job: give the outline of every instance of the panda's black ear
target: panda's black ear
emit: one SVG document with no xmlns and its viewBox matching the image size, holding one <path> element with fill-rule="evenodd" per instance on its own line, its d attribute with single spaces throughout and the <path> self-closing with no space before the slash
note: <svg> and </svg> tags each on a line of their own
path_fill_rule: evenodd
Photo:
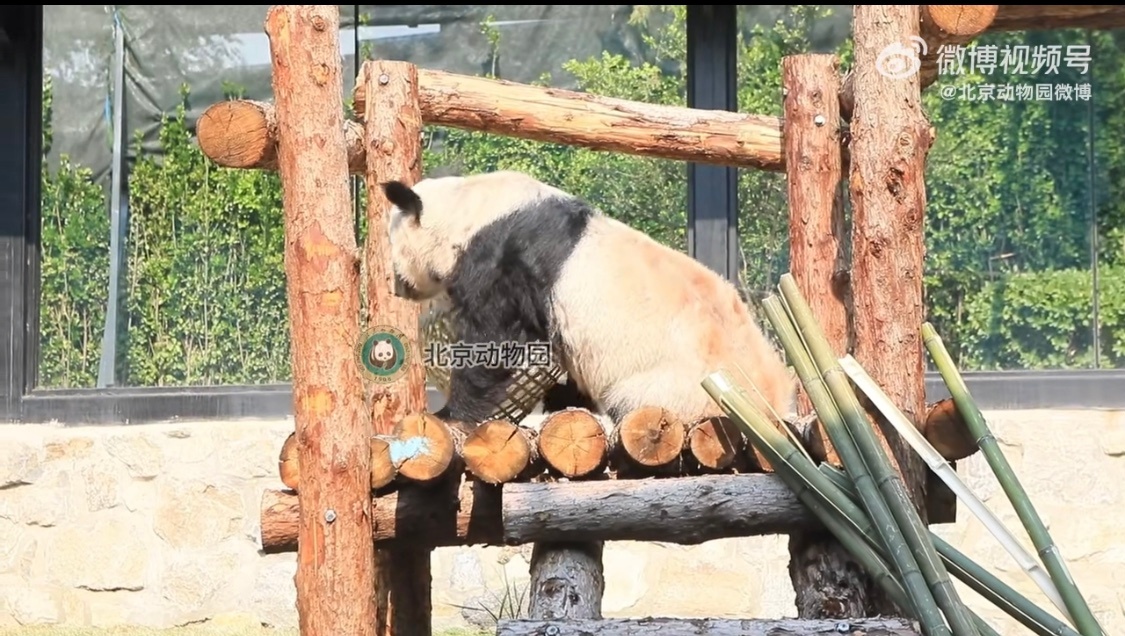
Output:
<svg viewBox="0 0 1125 636">
<path fill-rule="evenodd" d="M 422 201 L 414 190 L 400 181 L 392 180 L 381 184 L 385 195 L 390 202 L 401 210 L 405 215 L 412 216 L 417 220 L 420 216 L 422 212 Z"/>
</svg>

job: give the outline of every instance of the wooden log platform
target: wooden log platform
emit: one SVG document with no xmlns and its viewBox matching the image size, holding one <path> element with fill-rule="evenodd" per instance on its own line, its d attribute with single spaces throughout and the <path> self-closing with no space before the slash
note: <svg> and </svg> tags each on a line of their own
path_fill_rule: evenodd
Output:
<svg viewBox="0 0 1125 636">
<path fill-rule="evenodd" d="M 373 539 L 379 547 L 403 542 L 434 547 L 456 545 L 512 545 L 546 541 L 639 540 L 692 545 L 719 538 L 777 534 L 814 526 L 815 520 L 778 477 L 766 474 L 741 474 L 619 481 L 608 480 L 563 482 L 512 482 L 496 487 L 471 479 L 458 484 L 449 479 L 429 487 L 402 485 L 396 491 L 372 498 Z M 265 490 L 261 504 L 261 547 L 268 553 L 296 550 L 299 507 L 296 493 L 280 490 Z"/>
<path fill-rule="evenodd" d="M 865 618 L 852 620 L 740 619 L 630 618 L 622 619 L 547 621 L 505 619 L 498 622 L 496 636 L 587 636 L 593 634 L 600 636 L 838 636 L 845 634 L 872 636 L 920 636 L 921 632 L 913 623 L 902 619 L 880 618 Z"/>
<path fill-rule="evenodd" d="M 371 437 L 370 473 L 372 490 L 379 490 L 391 484 L 433 484 L 447 476 L 465 474 L 490 485 L 526 481 L 546 476 L 571 480 L 608 479 L 628 480 L 654 476 L 673 477 L 707 474 L 746 473 L 770 473 L 774 471 L 758 450 L 749 445 L 736 424 L 727 417 L 708 418 L 685 426 L 660 408 L 644 407 L 626 415 L 619 426 L 607 433 L 601 420 L 586 409 L 572 408 L 548 415 L 539 431 L 502 420 L 487 421 L 474 429 L 465 429 L 457 423 L 446 423 L 428 413 L 406 415 L 391 434 Z M 950 462 L 965 458 L 978 449 L 956 411 L 942 401 L 930 408 L 924 435 Z M 807 416 L 786 425 L 795 431 L 814 460 L 839 464 L 825 450 L 815 416 Z M 295 434 L 290 434 L 282 446 L 278 461 L 280 481 L 290 490 L 300 491 L 300 471 Z"/>
</svg>

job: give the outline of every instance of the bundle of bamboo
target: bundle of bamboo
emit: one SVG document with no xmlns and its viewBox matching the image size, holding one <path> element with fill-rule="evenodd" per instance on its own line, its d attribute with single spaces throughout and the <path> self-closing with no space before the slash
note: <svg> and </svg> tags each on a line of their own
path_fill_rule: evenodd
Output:
<svg viewBox="0 0 1125 636">
<path fill-rule="evenodd" d="M 714 372 L 702 385 L 745 434 L 750 444 L 769 460 L 778 476 L 872 576 L 904 613 L 917 619 L 926 635 L 989 636 L 997 632 L 963 604 L 953 586 L 950 573 L 1038 635 L 1103 636 L 1103 632 L 1066 569 L 1062 559 L 932 327 L 925 323 L 922 336 L 952 395 L 959 415 L 1000 481 L 1044 561 L 1048 575 L 950 469 L 946 458 L 911 424 L 853 358 L 837 359 L 790 274 L 782 276 L 779 293 L 764 300 L 765 312 L 801 382 L 815 412 L 843 464 L 843 470 L 824 462 L 817 464 L 797 441 L 781 433 L 768 416 L 754 407 L 747 392 L 724 371 Z M 848 377 L 999 540 L 1068 619 L 1074 628 L 1046 612 L 928 530 L 908 497 L 903 482 L 884 453 Z"/>
</svg>

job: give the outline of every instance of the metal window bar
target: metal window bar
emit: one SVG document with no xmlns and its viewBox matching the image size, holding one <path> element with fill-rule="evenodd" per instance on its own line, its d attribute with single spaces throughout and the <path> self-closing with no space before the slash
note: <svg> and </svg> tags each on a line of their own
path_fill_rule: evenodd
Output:
<svg viewBox="0 0 1125 636">
<path fill-rule="evenodd" d="M 692 108 L 737 111 L 737 5 L 688 5 L 686 17 L 687 105 Z M 737 282 L 738 265 L 737 190 L 738 170 L 731 167 L 688 163 L 688 254 L 733 282 Z"/>
<path fill-rule="evenodd" d="M 126 186 L 124 173 L 126 169 L 124 153 L 125 137 L 124 127 L 125 55 L 124 29 L 117 6 L 111 6 L 114 25 L 114 42 L 112 128 L 112 154 L 110 211 L 111 225 L 108 294 L 97 383 L 97 388 L 105 388 L 117 385 L 118 355 L 118 337 L 123 305 L 122 284 L 126 254 L 127 230 L 127 198 L 124 192 Z"/>
</svg>

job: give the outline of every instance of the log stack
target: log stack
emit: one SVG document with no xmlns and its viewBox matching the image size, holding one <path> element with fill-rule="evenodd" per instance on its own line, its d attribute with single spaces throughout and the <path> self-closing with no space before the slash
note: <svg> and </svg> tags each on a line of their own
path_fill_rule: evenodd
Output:
<svg viewBox="0 0 1125 636">
<path fill-rule="evenodd" d="M 473 428 L 447 423 L 428 413 L 412 413 L 403 418 L 392 436 L 372 437 L 370 467 L 373 490 L 378 491 L 395 483 L 422 485 L 437 483 L 451 475 L 464 475 L 488 485 L 530 481 L 618 479 L 724 474 L 771 473 L 774 469 L 753 450 L 740 430 L 728 417 L 712 417 L 685 424 L 659 407 L 643 407 L 626 415 L 617 427 L 607 427 L 601 418 L 585 409 L 571 408 L 546 416 L 538 430 L 503 420 L 491 420 Z M 970 456 L 977 448 L 948 398 L 931 406 L 925 428 L 926 438 L 951 462 Z M 289 490 L 300 490 L 300 468 L 296 453 L 296 436 L 291 432 L 279 453 L 279 477 Z M 799 421 L 785 424 L 801 439 L 815 461 L 833 461 L 819 442 L 818 427 Z"/>
</svg>

